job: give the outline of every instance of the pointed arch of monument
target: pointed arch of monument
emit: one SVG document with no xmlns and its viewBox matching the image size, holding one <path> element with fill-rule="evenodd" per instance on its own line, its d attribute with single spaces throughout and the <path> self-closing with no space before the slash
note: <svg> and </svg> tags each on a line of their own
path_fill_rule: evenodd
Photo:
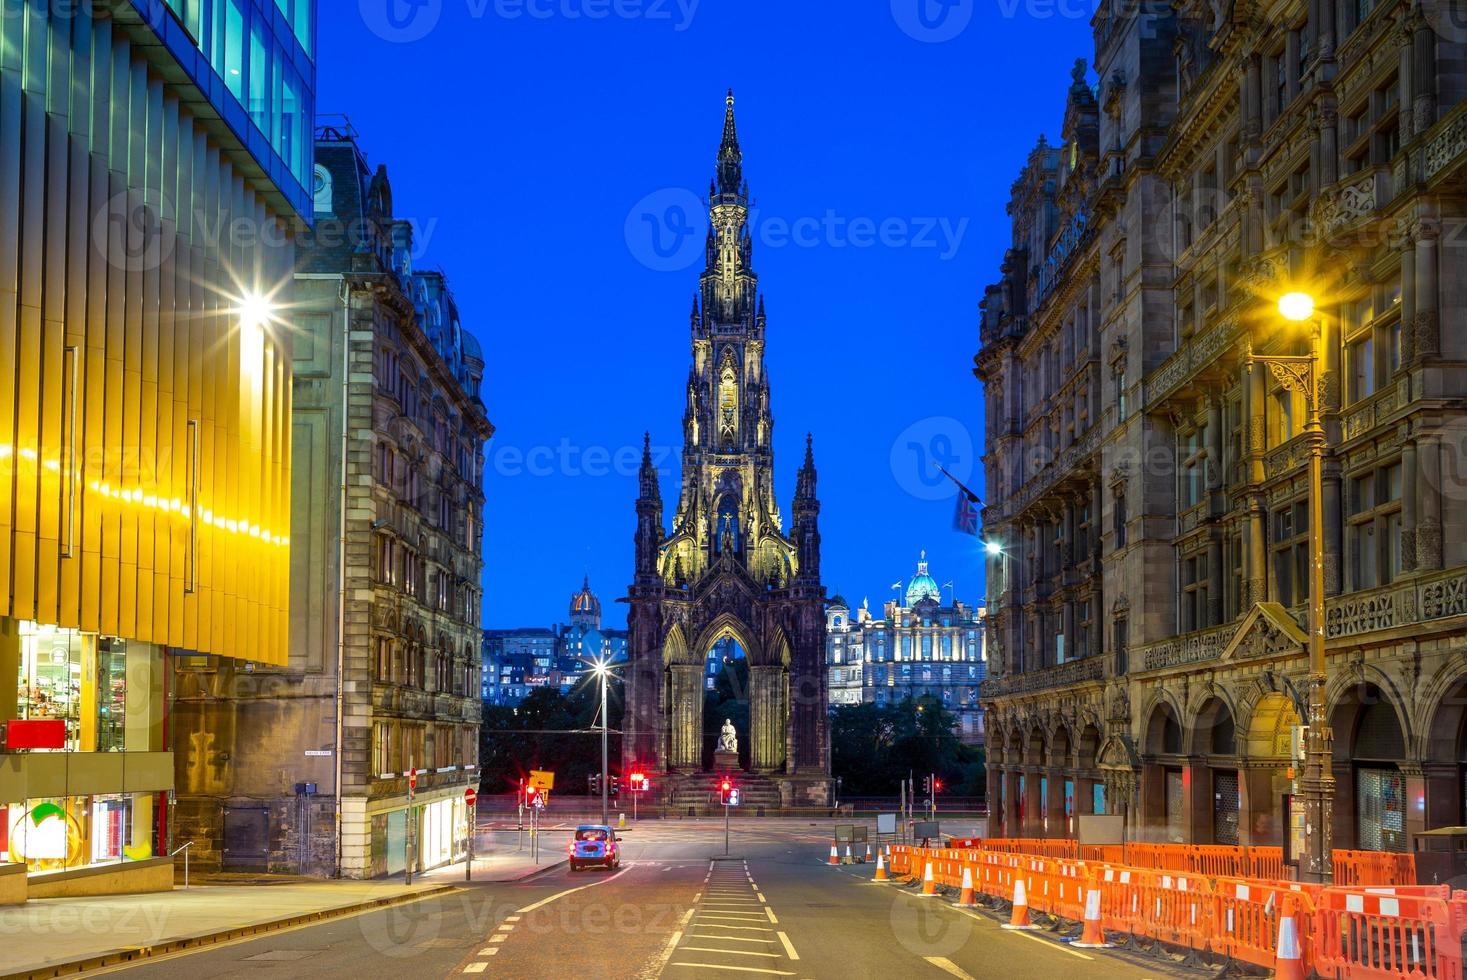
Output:
<svg viewBox="0 0 1467 980">
<path fill-rule="evenodd" d="M 741 646 L 747 659 L 752 663 L 759 662 L 762 654 L 762 648 L 756 641 L 753 630 L 741 619 L 731 613 L 722 613 L 713 619 L 700 633 L 692 651 L 700 664 L 718 641 L 726 637 L 731 637 Z"/>
<path fill-rule="evenodd" d="M 681 624 L 674 623 L 665 635 L 662 648 L 663 665 L 697 662 L 692 658 Z"/>
</svg>

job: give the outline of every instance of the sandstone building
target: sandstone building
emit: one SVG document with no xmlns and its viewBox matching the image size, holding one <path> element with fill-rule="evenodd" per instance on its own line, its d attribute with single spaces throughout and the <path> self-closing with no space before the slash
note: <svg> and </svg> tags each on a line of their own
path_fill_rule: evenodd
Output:
<svg viewBox="0 0 1467 980">
<path fill-rule="evenodd" d="M 1186 0 L 1173 5 L 1104 4 L 1094 18 L 1093 76 L 1078 62 L 1056 146 L 1040 140 L 1011 190 L 1012 246 L 984 300 L 977 369 L 987 400 L 985 540 L 1004 548 L 990 563 L 990 678 L 985 684 L 994 833 L 1064 836 L 1078 813 L 1124 813 L 1131 840 L 1272 844 L 1295 851 L 1294 744 L 1305 705 L 1308 514 L 1303 402 L 1262 365 L 1247 371 L 1245 353 L 1308 353 L 1309 338 L 1275 312 L 1279 294 L 1301 288 L 1316 296 L 1322 335 L 1321 395 L 1328 443 L 1323 501 L 1329 710 L 1335 761 L 1334 846 L 1405 851 L 1422 829 L 1465 823 L 1467 664 L 1467 418 L 1467 251 L 1459 234 L 1467 209 L 1467 67 L 1450 4 L 1293 2 L 1255 4 Z"/>
</svg>

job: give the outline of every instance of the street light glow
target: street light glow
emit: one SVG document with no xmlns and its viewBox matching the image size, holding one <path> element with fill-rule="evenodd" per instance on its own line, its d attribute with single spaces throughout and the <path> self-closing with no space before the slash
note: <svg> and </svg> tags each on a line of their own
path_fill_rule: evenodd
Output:
<svg viewBox="0 0 1467 980">
<path fill-rule="evenodd" d="M 240 323 L 241 328 L 252 330 L 262 329 L 274 316 L 274 306 L 268 298 L 256 292 L 249 292 L 242 297 L 236 310 Z"/>
<path fill-rule="evenodd" d="M 1278 300 L 1278 308 L 1280 313 L 1285 319 L 1295 322 L 1301 322 L 1309 319 L 1314 315 L 1315 303 L 1313 297 L 1307 293 L 1295 291 L 1285 294 Z"/>
<path fill-rule="evenodd" d="M 1001 544 L 995 541 L 987 541 L 984 546 L 988 555 L 997 557 L 1002 554 L 1003 548 Z"/>
</svg>

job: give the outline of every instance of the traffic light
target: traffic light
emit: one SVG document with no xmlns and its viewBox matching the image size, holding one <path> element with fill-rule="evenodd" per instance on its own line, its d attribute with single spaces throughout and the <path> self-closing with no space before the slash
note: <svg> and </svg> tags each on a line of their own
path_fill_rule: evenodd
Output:
<svg viewBox="0 0 1467 980">
<path fill-rule="evenodd" d="M 534 806 L 539 795 L 539 791 L 536 787 L 530 786 L 525 786 L 525 798 L 524 802 L 526 806 Z"/>
<path fill-rule="evenodd" d="M 591 796 L 596 796 L 600 795 L 600 778 L 599 774 L 593 774 L 588 776 L 589 787 Z"/>
<path fill-rule="evenodd" d="M 940 779 L 934 780 L 934 791 L 940 793 L 942 790 L 942 784 Z"/>
<path fill-rule="evenodd" d="M 618 796 L 620 791 L 620 777 L 613 775 L 609 777 L 609 795 L 614 796 Z"/>
<path fill-rule="evenodd" d="M 924 778 L 923 785 L 923 792 L 930 795 L 932 793 L 933 785 L 933 779 L 930 775 Z"/>
<path fill-rule="evenodd" d="M 642 773 L 633 773 L 629 778 L 629 787 L 632 792 L 643 792 L 650 788 L 646 775 Z"/>
<path fill-rule="evenodd" d="M 737 795 L 737 791 L 730 780 L 726 778 L 722 780 L 720 787 L 720 803 L 725 806 L 736 805 Z"/>
</svg>

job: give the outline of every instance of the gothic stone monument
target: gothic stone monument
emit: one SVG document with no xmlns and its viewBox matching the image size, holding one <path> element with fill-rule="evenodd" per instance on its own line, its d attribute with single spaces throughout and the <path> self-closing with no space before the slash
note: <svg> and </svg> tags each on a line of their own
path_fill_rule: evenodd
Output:
<svg viewBox="0 0 1467 980">
<path fill-rule="evenodd" d="M 715 642 L 730 636 L 742 646 L 749 664 L 749 770 L 744 785 L 777 793 L 782 806 L 827 804 L 830 794 L 824 595 L 821 582 L 816 471 L 808 436 L 787 531 L 775 499 L 770 386 L 764 367 L 766 317 L 751 262 L 752 241 L 747 227 L 749 203 L 730 92 L 709 206 L 711 219 L 705 267 L 691 317 L 692 365 L 687 379 L 680 495 L 670 531 L 664 526 L 661 495 L 648 441 L 641 467 L 635 545 L 635 578 L 630 595 L 624 770 L 662 773 L 669 786 L 697 786 L 705 755 L 703 708 L 706 658 Z"/>
</svg>

